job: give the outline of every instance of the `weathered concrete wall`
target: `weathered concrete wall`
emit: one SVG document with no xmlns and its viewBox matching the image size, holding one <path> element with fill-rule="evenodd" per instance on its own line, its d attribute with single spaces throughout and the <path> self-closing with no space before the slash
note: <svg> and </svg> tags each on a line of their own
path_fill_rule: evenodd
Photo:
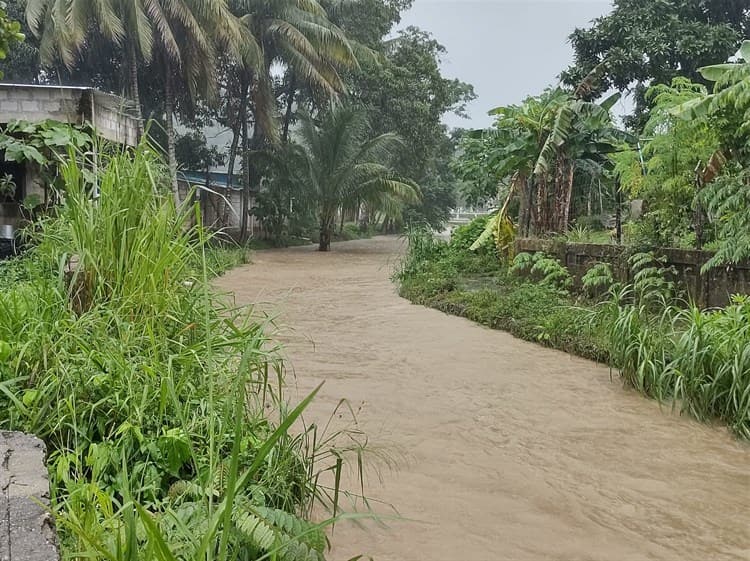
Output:
<svg viewBox="0 0 750 561">
<path fill-rule="evenodd" d="M 120 97 L 94 90 L 94 110 L 91 119 L 95 129 L 101 137 L 129 146 L 135 146 L 138 142 L 137 120 L 129 114 L 128 102 Z"/>
<path fill-rule="evenodd" d="M 56 543 L 55 529 L 50 516 L 40 504 L 48 504 L 49 488 L 45 463 L 45 445 L 35 437 L 13 432 L 0 432 L 0 561 L 55 561 L 59 558 Z"/>
<path fill-rule="evenodd" d="M 0 114 L 4 123 L 15 119 L 31 121 L 41 121 L 47 119 L 54 119 L 64 122 L 82 124 L 82 116 L 79 110 L 80 97 L 85 90 L 64 88 L 41 87 L 13 85 L 0 85 Z"/>
<path fill-rule="evenodd" d="M 713 270 L 706 274 L 701 273 L 701 268 L 714 254 L 708 251 L 686 250 L 671 248 L 659 248 L 654 250 L 654 255 L 665 258 L 667 267 L 673 267 L 676 273 L 674 280 L 687 291 L 690 297 L 698 304 L 705 307 L 717 307 L 727 305 L 732 294 L 750 294 L 750 263 L 742 263 L 732 267 Z M 587 271 L 596 264 L 602 262 L 610 264 L 613 268 L 616 278 L 622 282 L 628 282 L 632 280 L 627 261 L 630 254 L 629 249 L 623 246 L 599 244 L 571 243 L 550 240 L 528 239 L 517 239 L 515 245 L 516 253 L 524 252 L 533 253 L 542 251 L 554 257 L 564 264 L 578 284 Z"/>
<path fill-rule="evenodd" d="M 80 125 L 86 122 L 92 124 L 101 137 L 121 144 L 133 146 L 137 143 L 137 120 L 130 114 L 128 102 L 121 97 L 87 88 L 43 86 L 16 84 L 0 84 L 0 123 L 7 123 L 13 120 L 40 121 L 51 119 Z"/>
</svg>

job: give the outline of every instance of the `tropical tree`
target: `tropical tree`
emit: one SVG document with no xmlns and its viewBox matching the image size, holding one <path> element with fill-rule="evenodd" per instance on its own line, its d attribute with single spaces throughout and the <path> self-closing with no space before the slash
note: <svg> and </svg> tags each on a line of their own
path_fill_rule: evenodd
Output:
<svg viewBox="0 0 750 561">
<path fill-rule="evenodd" d="M 243 42 L 239 21 L 231 15 L 225 0 L 159 0 L 151 2 L 116 0 L 101 0 L 83 3 L 72 0 L 30 0 L 26 10 L 27 20 L 32 31 L 40 37 L 40 55 L 44 63 L 50 64 L 59 59 L 67 67 L 72 67 L 81 52 L 94 46 L 93 37 L 108 41 L 121 49 L 122 66 L 128 68 L 130 94 L 136 105 L 136 111 L 140 112 L 140 100 L 138 83 L 138 61 L 151 65 L 151 69 L 160 77 L 164 99 L 164 113 L 167 136 L 167 148 L 174 194 L 177 199 L 174 117 L 176 89 L 184 89 L 191 100 L 200 95 L 210 98 L 216 91 L 216 47 L 221 46 L 236 53 L 242 45 L 246 52 L 252 52 L 252 43 Z"/>
<path fill-rule="evenodd" d="M 396 134 L 388 133 L 372 136 L 370 124 L 365 111 L 360 107 L 338 105 L 323 115 L 319 125 L 309 116 L 302 117 L 295 165 L 300 166 L 306 187 L 316 205 L 320 230 L 319 251 L 329 251 L 337 213 L 356 211 L 364 204 L 383 212 L 394 214 L 405 203 L 418 201 L 420 195 L 418 187 L 412 182 L 394 175 L 391 164 L 404 144 Z"/>
<path fill-rule="evenodd" d="M 599 104 L 579 99 L 578 93 L 556 88 L 548 90 L 539 96 L 527 98 L 523 104 L 500 107 L 490 112 L 497 117 L 493 128 L 468 135 L 455 166 L 460 178 L 477 183 L 480 194 L 486 198 L 493 186 L 497 189 L 502 188 L 507 197 L 519 195 L 519 230 L 522 235 L 566 232 L 569 226 L 576 176 L 585 173 L 602 173 L 609 165 L 608 155 L 615 151 L 624 137 L 613 125 L 609 112 L 617 97 L 612 97 Z M 491 226 L 497 227 L 504 218 L 499 216 Z"/>
<path fill-rule="evenodd" d="M 248 51 L 252 56 L 239 58 L 231 56 L 221 58 L 219 80 L 222 92 L 219 106 L 210 112 L 218 122 L 227 126 L 232 133 L 228 163 L 231 178 L 235 168 L 238 154 L 242 154 L 243 187 L 241 237 L 246 237 L 250 186 L 259 181 L 256 167 L 250 156 L 268 146 L 276 146 L 280 139 L 287 140 L 290 120 L 285 118 L 283 126 L 279 126 L 279 96 L 286 94 L 288 104 L 293 104 L 296 89 L 304 86 L 316 92 L 325 101 L 335 98 L 346 90 L 338 70 L 356 67 L 357 61 L 346 35 L 329 20 L 325 11 L 316 0 L 230 0 L 231 11 L 241 22 L 249 43 L 254 47 Z M 289 83 L 282 88 L 276 87 L 274 75 L 280 67 Z M 224 210 L 227 219 L 229 206 Z"/>
<path fill-rule="evenodd" d="M 746 0 L 615 0 L 613 10 L 605 16 L 595 19 L 588 29 L 577 29 L 569 36 L 574 52 L 574 63 L 563 75 L 563 82 L 574 87 L 597 66 L 601 70 L 599 79 L 592 87 L 586 99 L 593 99 L 613 88 L 621 92 L 634 91 L 636 104 L 634 117 L 627 120 L 627 124 L 640 131 L 648 119 L 649 102 L 645 94 L 649 87 L 658 84 L 669 85 L 675 77 L 682 76 L 699 83 L 709 84 L 698 70 L 705 65 L 724 60 L 736 52 L 743 38 L 750 36 L 750 6 Z"/>
<path fill-rule="evenodd" d="M 686 122 L 705 122 L 709 124 L 719 147 L 700 170 L 700 182 L 705 185 L 696 199 L 704 206 L 716 229 L 716 253 L 705 268 L 736 263 L 750 258 L 750 237 L 747 230 L 750 225 L 750 115 L 750 41 L 745 41 L 739 49 L 739 61 L 708 66 L 700 69 L 702 76 L 714 84 L 712 93 L 695 97 L 673 108 L 671 113 Z"/>
</svg>

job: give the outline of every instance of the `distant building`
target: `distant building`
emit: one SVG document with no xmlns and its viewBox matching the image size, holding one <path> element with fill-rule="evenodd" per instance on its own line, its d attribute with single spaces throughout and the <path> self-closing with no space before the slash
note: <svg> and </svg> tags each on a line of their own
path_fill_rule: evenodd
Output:
<svg viewBox="0 0 750 561">
<path fill-rule="evenodd" d="M 34 122 L 53 120 L 76 125 L 90 125 L 101 138 L 126 146 L 135 146 L 138 141 L 138 125 L 130 102 L 121 97 L 85 87 L 54 86 L 19 84 L 0 84 L 0 126 L 4 126 L 13 121 L 20 120 Z M 44 200 L 46 187 L 40 176 L 38 168 L 33 164 L 6 162 L 4 156 L 0 154 L 0 177 L 11 176 L 16 186 L 16 193 L 0 201 L 0 242 L 13 237 L 13 233 L 22 220 L 21 203 L 31 195 L 38 195 L 40 200 Z"/>
<path fill-rule="evenodd" d="M 195 197 L 201 202 L 203 225 L 213 229 L 224 229 L 231 233 L 235 233 L 240 229 L 241 223 L 242 201 L 241 176 L 235 175 L 229 187 L 229 178 L 228 173 L 191 171 L 178 171 L 178 184 L 180 197 L 183 201 L 193 189 Z M 251 191 L 248 207 L 248 232 L 251 237 L 258 236 L 262 230 L 259 220 L 251 212 L 256 203 L 257 191 Z"/>
</svg>

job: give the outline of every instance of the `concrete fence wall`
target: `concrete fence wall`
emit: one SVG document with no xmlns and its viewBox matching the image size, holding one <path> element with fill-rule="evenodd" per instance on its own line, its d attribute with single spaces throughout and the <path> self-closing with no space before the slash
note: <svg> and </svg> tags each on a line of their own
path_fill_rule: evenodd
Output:
<svg viewBox="0 0 750 561">
<path fill-rule="evenodd" d="M 656 256 L 665 258 L 666 266 L 675 269 L 675 281 L 684 289 L 695 302 L 704 307 L 717 307 L 727 305 L 732 294 L 750 294 L 750 263 L 742 263 L 732 267 L 718 268 L 706 273 L 701 273 L 702 266 L 713 256 L 713 252 L 670 248 L 660 248 L 653 251 Z M 515 245 L 516 252 L 544 252 L 556 258 L 568 269 L 577 285 L 588 270 L 598 263 L 607 263 L 612 266 L 617 280 L 627 283 L 633 279 L 627 261 L 632 252 L 628 247 L 613 245 L 577 243 L 568 243 L 550 240 L 528 239 L 517 239 Z"/>
</svg>

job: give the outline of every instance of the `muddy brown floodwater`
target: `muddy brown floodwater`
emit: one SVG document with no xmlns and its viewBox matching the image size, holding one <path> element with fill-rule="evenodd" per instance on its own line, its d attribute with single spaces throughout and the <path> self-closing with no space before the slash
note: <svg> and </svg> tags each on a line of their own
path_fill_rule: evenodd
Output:
<svg viewBox="0 0 750 561">
<path fill-rule="evenodd" d="M 341 397 L 350 400 L 371 443 L 398 459 L 398 467 L 369 478 L 365 494 L 383 503 L 373 503 L 379 512 L 391 512 L 386 505 L 393 505 L 404 519 L 387 525 L 343 523 L 335 527 L 333 561 L 342 561 L 361 553 L 383 561 L 523 561 L 750 560 L 750 446 L 736 441 L 725 428 L 707 426 L 662 410 L 657 404 L 623 388 L 605 367 L 555 351 L 401 300 L 389 278 L 402 247 L 398 238 L 377 239 L 336 244 L 329 255 L 302 248 L 257 253 L 253 264 L 232 271 L 218 281 L 219 287 L 235 292 L 238 303 L 258 302 L 264 309 L 277 311 L 288 358 L 295 372 L 299 397 L 325 379 L 326 383 L 308 416 L 324 422 Z"/>
</svg>

